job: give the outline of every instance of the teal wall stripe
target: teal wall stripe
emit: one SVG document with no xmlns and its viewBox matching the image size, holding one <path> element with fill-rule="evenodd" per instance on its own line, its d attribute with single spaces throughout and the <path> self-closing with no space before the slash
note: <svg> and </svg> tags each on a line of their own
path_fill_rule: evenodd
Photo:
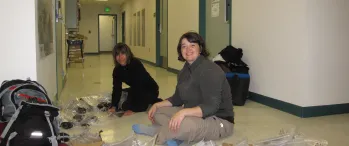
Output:
<svg viewBox="0 0 349 146">
<path fill-rule="evenodd" d="M 257 102 L 270 107 L 286 112 L 302 118 L 316 117 L 323 116 L 340 114 L 344 114 L 349 113 L 349 103 L 339 104 L 328 105 L 314 106 L 303 107 L 289 103 L 282 101 L 269 97 L 262 95 L 256 93 L 250 92 L 250 95 L 249 99 L 253 101 Z"/>
<path fill-rule="evenodd" d="M 346 104 L 341 104 L 327 105 L 319 106 L 303 107 L 303 117 L 314 117 L 330 115 L 341 114 L 349 113 L 349 103 L 344 103 Z"/>
<path fill-rule="evenodd" d="M 302 111 L 301 107 L 296 105 L 292 104 L 279 100 L 262 95 L 256 93 L 250 92 L 250 94 L 249 99 L 253 101 L 257 102 L 270 107 L 283 111 L 297 116 L 302 117 Z"/>
<path fill-rule="evenodd" d="M 206 0 L 199 0 L 199 33 L 205 40 L 206 38 Z"/>
</svg>

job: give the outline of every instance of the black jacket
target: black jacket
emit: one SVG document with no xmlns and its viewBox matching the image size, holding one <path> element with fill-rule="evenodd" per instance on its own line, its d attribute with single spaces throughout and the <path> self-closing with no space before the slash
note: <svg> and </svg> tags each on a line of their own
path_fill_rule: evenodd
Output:
<svg viewBox="0 0 349 146">
<path fill-rule="evenodd" d="M 118 102 L 119 102 L 122 91 L 122 82 L 123 82 L 130 86 L 131 89 L 140 93 L 158 93 L 159 87 L 155 80 L 154 80 L 146 70 L 140 60 L 133 58 L 128 65 L 124 66 L 116 66 L 113 71 L 113 83 L 112 102 L 112 106 L 118 107 L 117 106 Z"/>
</svg>

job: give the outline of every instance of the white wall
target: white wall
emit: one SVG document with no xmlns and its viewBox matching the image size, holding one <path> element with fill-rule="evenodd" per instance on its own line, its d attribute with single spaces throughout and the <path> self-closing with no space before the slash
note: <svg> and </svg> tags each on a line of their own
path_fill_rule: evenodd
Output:
<svg viewBox="0 0 349 146">
<path fill-rule="evenodd" d="M 250 66 L 251 80 L 250 90 L 256 93 L 301 106 L 311 106 L 348 103 L 349 69 L 348 63 L 349 59 L 347 56 L 349 52 L 348 48 L 349 44 L 349 9 L 347 8 L 349 1 L 345 0 L 334 0 L 330 1 L 324 0 L 294 0 L 290 1 L 284 0 L 266 0 L 262 1 L 254 0 L 232 0 L 232 42 L 234 46 L 243 48 L 244 52 L 243 60 Z"/>
<path fill-rule="evenodd" d="M 21 0 L 15 1 L 9 1 L 3 2 L 0 6 L 0 18 L 6 20 L 6 23 L 0 23 L 0 31 L 2 32 L 0 35 L 0 41 L 1 47 L 0 60 L 1 64 L 0 81 L 15 79 L 25 79 L 29 77 L 33 80 L 36 80 L 44 86 L 49 93 L 49 97 L 53 99 L 57 89 L 56 84 L 56 57 L 55 53 L 51 54 L 45 58 L 39 60 L 39 51 L 37 43 L 36 8 L 35 1 Z M 15 12 L 10 14 L 8 16 L 8 12 Z M 18 3 L 22 3 L 19 6 Z"/>
<path fill-rule="evenodd" d="M 321 105 L 334 104 L 349 103 L 349 56 L 349 4 L 349 0 L 308 0 L 307 10 L 308 8 L 308 27 L 309 31 L 310 57 L 311 60 L 310 67 L 311 74 L 310 79 L 310 91 L 311 93 L 309 97 L 306 101 L 307 105 Z"/>
<path fill-rule="evenodd" d="M 257 0 L 232 0 L 232 46 L 241 47 L 244 51 L 244 55 L 243 59 L 250 67 L 251 80 L 250 91 L 280 100 L 302 106 L 306 106 L 310 104 L 303 101 L 309 97 L 309 64 L 309 44 L 307 30 L 307 1 L 301 0 L 265 0 L 261 1 Z"/>
<path fill-rule="evenodd" d="M 57 82 L 56 55 L 56 45 L 55 38 L 56 34 L 55 29 L 55 16 L 54 12 L 55 6 L 54 0 L 52 0 L 52 19 L 53 39 L 53 52 L 47 56 L 40 58 L 40 51 L 39 45 L 36 45 L 36 53 L 37 53 L 36 57 L 36 61 L 37 81 L 44 86 L 48 93 L 48 96 L 53 100 L 57 93 Z M 39 40 L 37 39 L 36 40 L 36 44 L 39 44 Z M 36 33 L 37 38 L 38 38 L 38 33 Z M 37 30 L 40 28 L 36 28 Z"/>
<path fill-rule="evenodd" d="M 183 66 L 182 62 L 178 61 L 177 46 L 180 36 L 189 31 L 194 31 L 198 32 L 199 30 L 199 0 L 169 0 L 168 3 L 168 65 L 169 67 L 174 69 L 181 70 Z"/>
<path fill-rule="evenodd" d="M 0 57 L 1 66 L 0 69 L 0 82 L 11 79 L 25 79 L 29 77 L 33 80 L 37 80 L 36 69 L 37 64 L 36 59 L 36 36 L 35 5 L 35 1 L 30 0 L 18 0 L 14 1 L 5 1 L 1 2 L 0 9 L 0 18 L 7 21 L 2 21 L 0 24 L 0 52 L 1 50 Z"/>
<path fill-rule="evenodd" d="M 128 0 L 124 2 L 124 3 L 121 7 L 121 12 L 125 11 L 126 16 L 125 21 L 125 28 L 126 32 L 125 39 L 125 43 L 130 46 L 132 51 L 136 57 L 155 63 L 156 63 L 156 16 L 155 18 L 153 14 L 156 12 L 156 1 L 154 0 Z M 141 46 L 135 46 L 134 43 L 133 23 L 134 17 L 133 19 L 133 14 L 137 12 L 143 10 L 141 9 L 145 9 L 145 47 Z M 121 14 L 119 20 L 121 24 Z M 121 28 L 120 31 L 121 33 Z"/>
<path fill-rule="evenodd" d="M 117 18 L 121 17 L 120 11 L 120 7 L 117 5 L 97 3 L 94 3 L 90 4 L 82 4 L 81 7 L 81 20 L 79 23 L 79 33 L 87 37 L 87 40 L 84 40 L 84 52 L 87 53 L 98 53 L 98 14 L 117 14 Z M 122 22 L 118 21 L 118 34 L 117 38 L 119 43 L 121 40 L 121 34 L 120 36 L 121 30 L 121 23 Z M 104 12 L 104 8 L 107 6 L 110 7 L 112 11 L 108 12 Z M 90 29 L 91 33 L 88 33 Z"/>
<path fill-rule="evenodd" d="M 57 78 L 56 65 L 56 53 L 53 53 L 48 56 L 42 59 L 38 59 L 37 64 L 37 81 L 44 86 L 47 91 L 50 98 L 53 100 L 57 93 L 57 83 L 56 76 Z"/>
</svg>

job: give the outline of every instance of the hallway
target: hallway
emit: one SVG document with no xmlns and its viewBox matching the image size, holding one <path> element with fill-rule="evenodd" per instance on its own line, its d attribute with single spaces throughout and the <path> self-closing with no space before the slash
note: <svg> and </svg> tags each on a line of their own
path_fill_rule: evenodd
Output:
<svg viewBox="0 0 349 146">
<path fill-rule="evenodd" d="M 235 122 L 236 122 L 234 135 L 217 143 L 225 142 L 234 143 L 245 137 L 250 141 L 258 140 L 262 138 L 267 138 L 268 136 L 277 135 L 279 131 L 283 128 L 287 129 L 295 126 L 302 133 L 311 138 L 327 140 L 331 146 L 343 146 L 349 143 L 349 126 L 347 123 L 349 120 L 348 114 L 328 116 L 312 118 L 300 118 L 284 112 L 256 103 L 251 101 L 247 101 L 246 105 L 242 107 L 234 107 L 236 118 Z M 111 54 L 103 54 L 99 55 L 86 55 L 85 68 L 82 68 L 81 64 L 72 64 L 68 71 L 68 75 L 66 85 L 60 98 L 62 101 L 67 102 L 77 96 L 85 96 L 88 94 L 96 94 L 100 93 L 111 92 L 112 86 L 112 74 L 113 66 Z M 131 134 L 131 126 L 136 123 L 151 124 L 145 113 L 138 113 L 131 116 L 119 118 L 115 119 L 115 125 L 106 129 L 102 129 L 104 132 L 101 137 L 107 142 L 113 142 L 123 140 Z M 147 70 L 158 83 L 160 87 L 160 97 L 165 99 L 173 94 L 176 83 L 176 74 L 172 73 L 160 68 L 144 63 Z M 111 132 L 113 136 L 110 136 Z"/>
</svg>

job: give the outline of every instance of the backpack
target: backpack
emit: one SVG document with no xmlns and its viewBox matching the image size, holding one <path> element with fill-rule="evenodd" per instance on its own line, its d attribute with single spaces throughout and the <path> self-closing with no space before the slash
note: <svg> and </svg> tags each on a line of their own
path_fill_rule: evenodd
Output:
<svg viewBox="0 0 349 146">
<path fill-rule="evenodd" d="M 21 102 L 21 104 L 3 131 L 1 135 L 1 141 L 0 146 L 24 146 L 28 145 L 33 146 L 58 146 L 57 135 L 58 132 L 56 120 L 59 114 L 58 112 L 58 108 L 48 105 L 39 104 L 33 103 Z"/>
<path fill-rule="evenodd" d="M 3 122 L 7 124 L 5 128 L 2 132 L 0 138 L 0 146 L 20 146 L 24 145 L 39 146 L 58 146 L 57 136 L 59 132 L 58 123 L 59 112 L 58 108 L 53 106 L 49 98 L 45 89 L 41 85 L 34 81 L 26 80 L 12 80 L 3 82 L 0 88 L 0 97 L 1 113 L 0 117 Z"/>
<path fill-rule="evenodd" d="M 228 45 L 228 46 L 219 52 L 219 53 L 224 60 L 229 63 L 240 63 L 243 55 L 243 50 L 240 48 L 235 48 L 234 46 Z"/>
<path fill-rule="evenodd" d="M 19 106 L 20 102 L 24 101 L 32 103 L 47 104 L 52 105 L 52 104 L 50 100 L 44 87 L 35 81 L 27 80 L 11 80 L 9 81 L 4 81 L 1 86 L 0 89 L 0 122 L 8 122 Z"/>
</svg>

